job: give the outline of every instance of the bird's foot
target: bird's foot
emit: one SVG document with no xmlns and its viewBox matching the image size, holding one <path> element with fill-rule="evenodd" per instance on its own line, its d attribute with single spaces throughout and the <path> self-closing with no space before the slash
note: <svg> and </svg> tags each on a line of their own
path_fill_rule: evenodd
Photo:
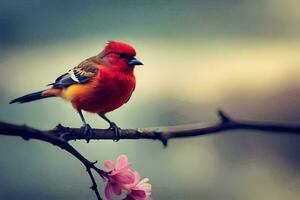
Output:
<svg viewBox="0 0 300 200">
<path fill-rule="evenodd" d="M 113 130 L 114 134 L 114 139 L 112 140 L 116 142 L 120 140 L 121 130 L 114 122 L 111 122 L 110 125 L 109 129 L 112 130 Z"/>
<path fill-rule="evenodd" d="M 83 127 L 84 131 L 84 135 L 87 142 L 88 144 L 90 140 L 92 135 L 92 129 L 90 125 L 89 124 L 85 124 Z"/>
</svg>

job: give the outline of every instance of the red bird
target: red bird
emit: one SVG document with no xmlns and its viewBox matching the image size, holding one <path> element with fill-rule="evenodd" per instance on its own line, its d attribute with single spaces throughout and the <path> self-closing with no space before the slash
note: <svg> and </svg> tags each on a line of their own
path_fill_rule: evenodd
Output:
<svg viewBox="0 0 300 200">
<path fill-rule="evenodd" d="M 127 102 L 130 98 L 135 88 L 136 82 L 134 74 L 134 69 L 136 65 L 143 65 L 140 61 L 135 58 L 136 54 L 135 50 L 131 45 L 121 42 L 113 41 L 109 41 L 103 51 L 97 55 L 89 58 L 85 60 L 78 65 L 56 79 L 54 83 L 49 84 L 50 88 L 23 96 L 13 100 L 9 103 L 25 103 L 41 99 L 52 97 L 60 97 L 72 103 L 72 105 L 78 112 L 83 123 L 84 132 L 87 142 L 89 142 L 92 133 L 92 129 L 89 124 L 87 124 L 82 113 L 82 110 L 93 113 L 97 113 L 101 117 L 110 124 L 110 128 L 114 131 L 116 141 L 119 140 L 120 134 L 120 128 L 113 122 L 108 119 L 105 114 L 118 108 Z"/>
</svg>

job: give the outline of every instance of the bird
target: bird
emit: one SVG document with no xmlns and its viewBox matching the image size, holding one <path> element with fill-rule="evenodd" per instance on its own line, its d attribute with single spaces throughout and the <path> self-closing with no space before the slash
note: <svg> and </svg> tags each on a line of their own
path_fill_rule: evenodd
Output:
<svg viewBox="0 0 300 200">
<path fill-rule="evenodd" d="M 52 97 L 59 97 L 71 103 L 73 107 L 78 113 L 83 124 L 83 133 L 88 144 L 92 135 L 92 128 L 86 121 L 82 112 L 83 111 L 97 114 L 109 124 L 109 129 L 113 130 L 114 136 L 114 141 L 118 141 L 120 138 L 120 132 L 121 130 L 116 123 L 107 118 L 106 114 L 119 108 L 123 105 L 128 102 L 136 86 L 136 81 L 134 73 L 135 66 L 141 66 L 144 64 L 136 58 L 136 51 L 130 44 L 118 41 L 108 41 L 102 51 L 95 56 L 86 59 L 60 76 L 52 83 L 48 84 L 46 89 L 19 97 L 10 101 L 10 104 L 17 103 L 26 103 Z"/>
</svg>

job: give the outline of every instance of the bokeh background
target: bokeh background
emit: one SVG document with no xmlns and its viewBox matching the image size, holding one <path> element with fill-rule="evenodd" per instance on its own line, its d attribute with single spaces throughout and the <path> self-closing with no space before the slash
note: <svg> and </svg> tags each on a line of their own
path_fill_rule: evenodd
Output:
<svg viewBox="0 0 300 200">
<path fill-rule="evenodd" d="M 51 99 L 23 105 L 8 105 L 9 100 L 24 94 L 41 89 L 59 75 L 88 57 L 99 53 L 108 39 L 130 42 L 137 50 L 139 59 L 145 63 L 144 68 L 136 68 L 137 87 L 130 102 L 120 109 L 108 115 L 122 127 L 150 127 L 194 123 L 217 122 L 216 109 L 221 108 L 235 118 L 280 122 L 300 122 L 300 11 L 300 0 L 245 0 L 153 1 L 131 0 L 127 1 L 23 0 L 1 0 L 0 7 L 0 120 L 20 124 L 25 124 L 44 129 L 49 129 L 60 123 L 66 126 L 79 127 L 81 123 L 79 117 L 67 102 L 56 99 Z M 116 159 L 119 154 L 126 154 L 137 170 L 145 177 L 149 177 L 153 186 L 153 199 L 194 200 L 280 200 L 284 199 L 295 200 L 300 199 L 300 137 L 285 134 L 279 135 L 268 134 L 257 131 L 228 131 L 227 133 L 171 141 L 166 149 L 157 141 L 94 141 L 87 144 L 83 141 L 72 142 L 76 148 L 91 160 Z M 38 141 L 25 141 L 20 138 L 0 136 L 0 199 L 7 200 L 95 199 L 94 194 L 88 188 L 90 180 L 80 163 L 65 152 L 51 145 Z M 107 127 L 105 123 L 95 115 L 86 114 L 91 127 Z M 100 188 L 103 192 L 103 184 L 99 179 Z"/>
</svg>

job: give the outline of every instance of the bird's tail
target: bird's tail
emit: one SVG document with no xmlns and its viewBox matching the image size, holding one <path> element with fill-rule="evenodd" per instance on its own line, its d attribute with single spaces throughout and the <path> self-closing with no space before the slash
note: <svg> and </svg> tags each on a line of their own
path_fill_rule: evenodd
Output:
<svg viewBox="0 0 300 200">
<path fill-rule="evenodd" d="M 43 96 L 42 93 L 45 91 L 38 91 L 40 92 L 36 92 L 25 95 L 15 99 L 11 101 L 10 100 L 10 104 L 17 103 L 25 103 L 41 99 L 46 98 L 47 98 L 47 96 Z"/>
<path fill-rule="evenodd" d="M 17 103 L 25 103 L 38 100 L 50 97 L 54 97 L 49 95 L 44 95 L 45 91 L 46 91 L 48 90 L 44 90 L 42 91 L 36 92 L 25 95 L 15 99 L 11 101 L 10 100 L 10 104 Z"/>
</svg>

